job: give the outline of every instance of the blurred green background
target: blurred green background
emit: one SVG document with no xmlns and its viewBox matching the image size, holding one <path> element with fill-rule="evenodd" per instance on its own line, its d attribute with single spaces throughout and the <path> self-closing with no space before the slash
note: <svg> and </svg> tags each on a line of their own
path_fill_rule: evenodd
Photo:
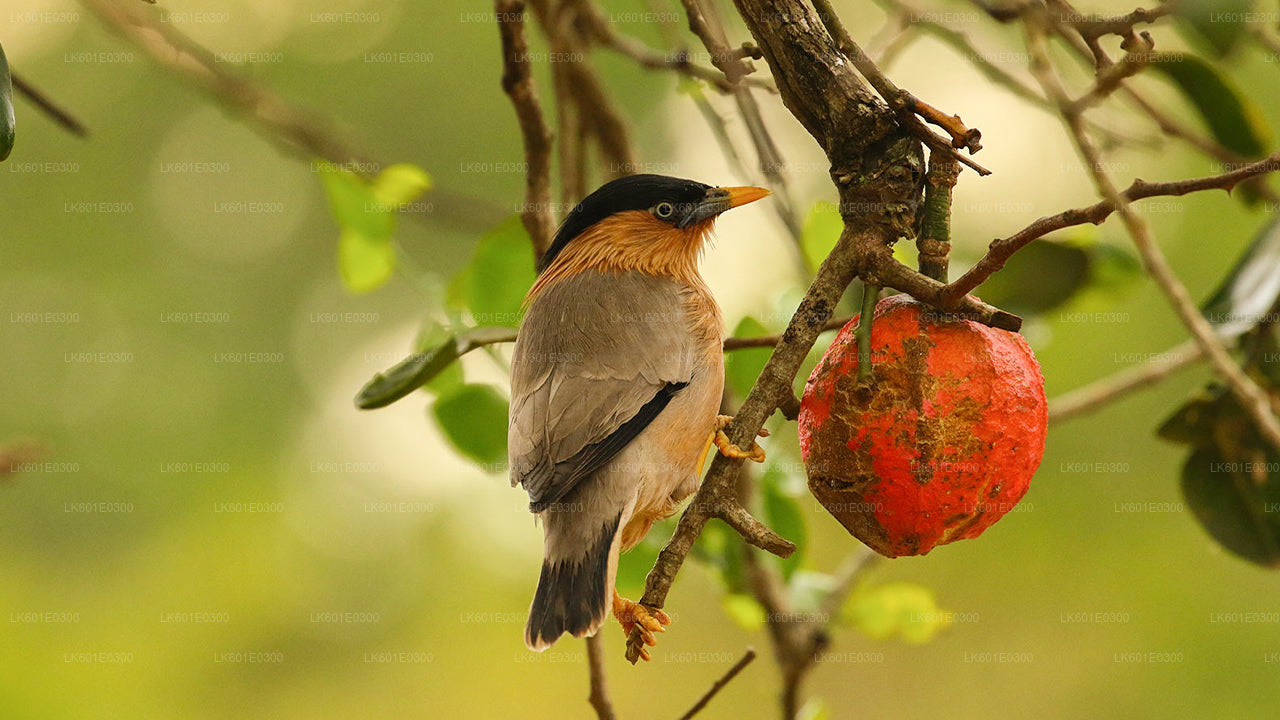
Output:
<svg viewBox="0 0 1280 720">
<path fill-rule="evenodd" d="M 336 231 L 315 166 L 278 148 L 151 60 L 70 0 L 0 3 L 0 39 L 15 70 L 71 109 L 94 133 L 76 140 L 19 99 L 17 147 L 0 169 L 0 343 L 6 349 L 0 386 L 0 443 L 31 437 L 49 450 L 29 471 L 0 480 L 0 712 L 6 718 L 588 717 L 584 645 L 568 639 L 540 656 L 522 646 L 523 617 L 537 577 L 542 543 L 522 493 L 451 451 L 417 393 L 384 410 L 357 412 L 350 401 L 363 382 L 410 351 L 419 329 L 438 319 L 447 281 L 465 265 L 478 238 L 523 200 L 522 156 L 513 113 L 499 86 L 498 36 L 487 2 L 161 2 L 167 20 L 214 50 L 250 55 L 238 69 L 332 121 L 337 133 L 385 163 L 412 162 L 430 172 L 438 191 L 398 227 L 402 267 L 388 287 L 364 296 L 344 291 L 336 269 Z M 1280 583 L 1275 575 L 1223 552 L 1185 510 L 1176 482 L 1186 450 L 1155 439 L 1153 429 L 1209 376 L 1199 367 L 1095 414 L 1051 427 L 1045 460 L 1023 504 L 980 539 L 876 566 L 869 582 L 912 581 L 930 588 L 957 621 L 927 645 L 875 640 L 841 629 L 807 687 L 835 718 L 1270 717 L 1280 682 Z M 888 67 L 899 84 L 983 130 L 988 179 L 965 173 L 955 196 L 956 267 L 1040 215 L 1095 202 L 1087 176 L 1054 119 L 988 84 L 951 50 L 924 38 Z M 677 717 L 751 644 L 764 656 L 715 700 L 705 717 L 773 717 L 777 682 L 764 630 L 744 631 L 722 611 L 719 579 L 690 562 L 667 601 L 676 622 L 647 667 L 627 666 L 618 629 L 605 630 L 612 689 L 621 717 Z M 1143 277 L 1077 297 L 1027 322 L 1052 397 L 1168 349 L 1186 337 L 1154 286 Z M 631 126 L 644 169 L 729 185 L 756 180 L 734 176 L 673 74 L 645 72 L 602 49 L 594 58 Z M 804 286 L 783 228 L 764 204 L 726 215 L 704 266 L 731 328 L 746 314 L 780 328 Z M 1275 208 L 1246 206 L 1218 191 L 1154 203 L 1148 219 L 1193 296 L 1203 300 Z M 802 209 L 834 198 L 821 153 L 774 98 L 761 97 Z M 1117 179 L 1170 179 L 1219 171 L 1211 162 L 1174 146 L 1129 148 L 1107 156 Z M 1010 71 L 1026 76 L 1017 36 L 959 4 L 938 6 Z M 1247 53 L 1223 63 L 1273 122 L 1280 118 L 1276 58 Z M 811 500 L 802 500 L 810 535 L 807 566 L 829 571 L 856 543 Z M 666 48 L 653 19 L 683 21 L 677 7 L 616 0 L 604 3 L 624 31 Z M 885 14 L 868 2 L 837 4 L 858 39 L 874 35 Z M 503 355 L 472 354 L 463 363 L 468 380 L 503 385 Z M 1100 116 L 1117 131 L 1154 138 L 1151 123 L 1114 110 Z M 1193 125 L 1199 121 L 1169 87 L 1143 79 L 1169 112 Z M 1118 226 L 1097 229 L 1100 241 L 1126 247 Z M 1166 25 L 1155 34 L 1166 49 L 1183 43 Z M 1172 662 L 1132 662 L 1133 653 L 1161 653 Z M 779 458 L 795 428 L 780 424 Z M 538 77 L 544 101 L 551 97 L 544 63 Z M 457 198 L 478 199 L 459 220 Z"/>
</svg>

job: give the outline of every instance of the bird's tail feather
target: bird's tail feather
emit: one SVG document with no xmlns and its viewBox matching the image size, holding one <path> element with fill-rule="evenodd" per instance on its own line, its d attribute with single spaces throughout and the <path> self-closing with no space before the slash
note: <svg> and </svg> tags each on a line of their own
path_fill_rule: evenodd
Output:
<svg viewBox="0 0 1280 720">
<path fill-rule="evenodd" d="M 620 515 L 603 527 L 595 542 L 584 555 L 578 558 L 544 559 L 536 592 L 530 608 L 525 633 L 525 643 L 531 650 L 540 651 L 547 649 L 565 632 L 579 638 L 594 635 L 607 615 L 611 602 L 611 594 L 608 586 L 609 561 L 620 519 Z"/>
</svg>

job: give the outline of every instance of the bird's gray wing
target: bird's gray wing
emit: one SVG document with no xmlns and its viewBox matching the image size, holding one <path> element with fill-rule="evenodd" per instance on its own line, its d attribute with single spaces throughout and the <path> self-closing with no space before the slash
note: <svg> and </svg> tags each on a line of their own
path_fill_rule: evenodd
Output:
<svg viewBox="0 0 1280 720">
<path fill-rule="evenodd" d="M 632 273 L 608 276 L 589 270 L 545 288 L 530 304 L 518 335 L 512 363 L 512 395 L 508 442 L 512 484 L 522 484 L 530 496 L 532 510 L 538 511 L 560 500 L 582 480 L 604 465 L 641 432 L 691 380 L 693 365 L 692 344 L 680 291 L 675 282 Z"/>
</svg>

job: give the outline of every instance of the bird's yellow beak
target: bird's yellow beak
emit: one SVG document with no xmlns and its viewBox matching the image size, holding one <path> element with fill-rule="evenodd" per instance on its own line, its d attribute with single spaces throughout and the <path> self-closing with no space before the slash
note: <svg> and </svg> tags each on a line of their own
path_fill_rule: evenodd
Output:
<svg viewBox="0 0 1280 720">
<path fill-rule="evenodd" d="M 750 186 L 742 186 L 738 187 L 719 188 L 728 195 L 728 207 L 732 208 L 747 204 L 763 198 L 771 194 L 771 191 L 765 188 Z"/>
<path fill-rule="evenodd" d="M 706 196 L 683 218 L 676 223 L 676 227 L 682 228 L 691 226 L 712 218 L 728 210 L 754 201 L 769 195 L 770 191 L 764 188 L 749 186 L 739 187 L 721 187 L 711 188 L 706 191 Z"/>
</svg>

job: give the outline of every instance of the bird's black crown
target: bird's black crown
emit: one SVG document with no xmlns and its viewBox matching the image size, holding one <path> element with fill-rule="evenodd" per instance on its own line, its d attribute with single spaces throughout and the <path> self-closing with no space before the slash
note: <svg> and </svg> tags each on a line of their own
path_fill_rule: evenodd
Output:
<svg viewBox="0 0 1280 720">
<path fill-rule="evenodd" d="M 547 268 L 569 242 L 596 223 L 620 212 L 635 210 L 648 210 L 664 202 L 672 204 L 672 211 L 669 217 L 661 218 L 679 227 L 688 210 L 704 199 L 711 186 L 691 180 L 653 174 L 637 174 L 616 179 L 603 185 L 585 198 L 567 215 L 539 264 L 539 271 Z"/>
</svg>

